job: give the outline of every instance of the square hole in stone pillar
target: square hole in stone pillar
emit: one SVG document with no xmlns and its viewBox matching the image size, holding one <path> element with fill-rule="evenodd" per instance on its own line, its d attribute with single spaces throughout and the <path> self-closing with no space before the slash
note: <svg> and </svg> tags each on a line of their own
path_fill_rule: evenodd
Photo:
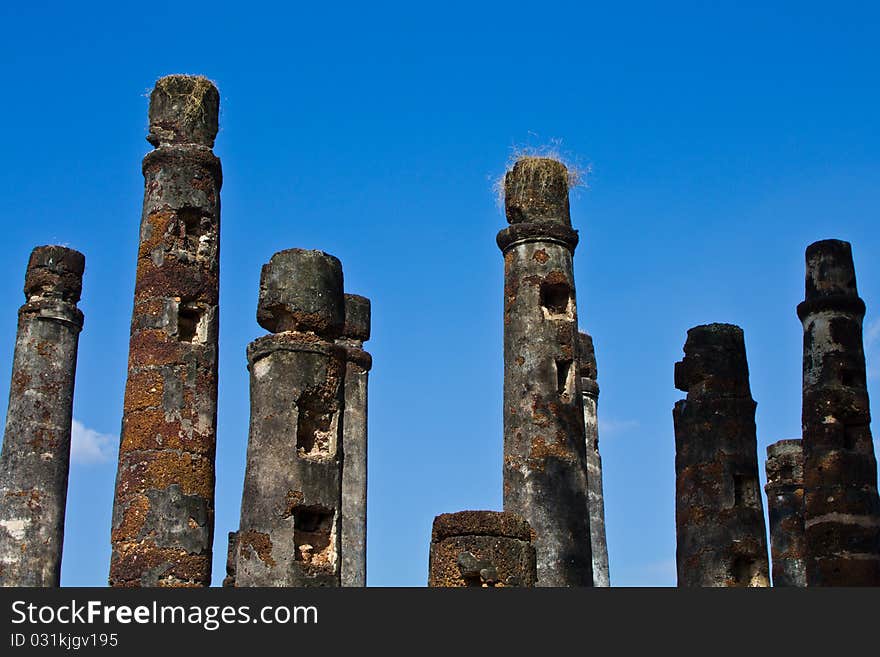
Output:
<svg viewBox="0 0 880 657">
<path fill-rule="evenodd" d="M 335 534 L 335 512 L 329 509 L 313 506 L 301 506 L 293 509 L 295 560 L 312 569 L 319 569 L 333 571 L 336 565 Z"/>
<path fill-rule="evenodd" d="M 177 337 L 180 342 L 187 342 L 197 344 L 205 344 L 207 341 L 207 310 L 202 304 L 180 302 L 178 305 L 177 324 Z"/>
<path fill-rule="evenodd" d="M 551 283 L 543 282 L 540 287 L 540 302 L 545 319 L 556 319 L 571 318 L 571 301 L 570 286 L 566 283 Z"/>
</svg>

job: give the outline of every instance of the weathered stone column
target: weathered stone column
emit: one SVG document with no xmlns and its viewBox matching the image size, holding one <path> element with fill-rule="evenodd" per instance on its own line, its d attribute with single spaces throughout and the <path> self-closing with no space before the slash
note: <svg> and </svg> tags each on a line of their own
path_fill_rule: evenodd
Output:
<svg viewBox="0 0 880 657">
<path fill-rule="evenodd" d="M 728 324 L 711 324 L 690 328 L 684 348 L 684 359 L 675 365 L 675 387 L 688 393 L 686 399 L 676 402 L 673 412 L 676 448 L 676 513 L 678 586 L 753 587 L 769 586 L 769 572 L 763 510 L 758 473 L 755 416 L 756 405 L 751 396 L 743 332 L 739 327 Z"/>
<path fill-rule="evenodd" d="M 827 239 L 811 244 L 806 250 L 806 300 L 798 305 L 797 312 L 804 328 L 802 429 L 803 433 L 805 507 L 804 516 L 807 557 L 806 572 L 808 586 L 880 586 L 880 502 L 877 489 L 877 469 L 871 430 L 862 329 L 865 306 L 858 294 L 850 243 Z"/>
<path fill-rule="evenodd" d="M 338 259 L 323 252 L 292 249 L 276 253 L 262 271 L 257 322 L 272 333 L 253 341 L 247 348 L 251 387 L 251 416 L 235 578 L 237 587 L 270 586 L 340 586 L 340 535 L 343 449 L 342 438 L 346 349 L 333 343 L 341 335 L 345 314 L 342 265 Z"/>
<path fill-rule="evenodd" d="M 602 464 L 599 448 L 598 421 L 597 410 L 599 391 L 597 380 L 597 367 L 592 336 L 583 332 L 578 332 L 579 371 L 583 404 L 588 475 L 589 509 L 593 578 L 593 585 L 599 587 L 610 587 L 608 555 L 606 535 L 602 470 Z"/>
<path fill-rule="evenodd" d="M 228 532 L 227 554 L 226 569 L 226 576 L 222 583 L 223 587 L 236 587 L 236 564 L 238 548 L 238 532 Z"/>
<path fill-rule="evenodd" d="M 363 342 L 370 338 L 370 300 L 362 296 L 345 294 L 345 325 L 342 336 L 336 343 L 346 349 L 345 400 L 342 435 L 344 459 L 342 477 L 341 562 L 341 585 L 347 587 L 366 587 L 367 473 L 367 399 L 368 377 L 372 364 L 371 355 L 363 349 Z"/>
<path fill-rule="evenodd" d="M 59 587 L 70 455 L 72 411 L 78 340 L 83 323 L 83 314 L 77 307 L 81 292 L 85 258 L 80 252 L 60 246 L 41 246 L 32 251 L 27 268 L 24 289 L 26 303 L 20 307 L 5 432 L 0 460 L 0 586 Z"/>
<path fill-rule="evenodd" d="M 536 554 L 531 542 L 532 533 L 528 523 L 521 517 L 511 513 L 490 511 L 464 511 L 455 513 L 442 514 L 434 518 L 429 558 L 429 587 L 533 587 L 536 580 Z"/>
<path fill-rule="evenodd" d="M 219 94 L 213 84 L 203 77 L 176 75 L 159 79 L 150 97 L 148 141 L 156 148 L 143 159 L 145 185 L 128 366 L 111 539 L 113 547 L 109 581 L 113 586 L 206 586 L 210 585 L 214 515 L 218 320 L 220 202 L 221 165 L 211 150 L 218 127 Z"/>
<path fill-rule="evenodd" d="M 772 563 L 772 579 L 774 587 L 806 587 L 805 552 L 803 506 L 803 457 L 801 439 L 780 440 L 768 446 L 766 465 L 767 482 L 765 490 L 767 496 Z"/>
<path fill-rule="evenodd" d="M 521 515 L 535 532 L 538 586 L 593 586 L 588 503 L 587 466 L 583 411 L 579 377 L 575 366 L 577 343 L 577 316 L 572 256 L 579 238 L 570 225 L 567 168 L 553 159 L 522 157 L 505 176 L 505 209 L 510 226 L 498 233 L 497 242 L 504 255 L 505 269 L 504 310 L 504 451 L 503 490 L 504 510 Z"/>
</svg>

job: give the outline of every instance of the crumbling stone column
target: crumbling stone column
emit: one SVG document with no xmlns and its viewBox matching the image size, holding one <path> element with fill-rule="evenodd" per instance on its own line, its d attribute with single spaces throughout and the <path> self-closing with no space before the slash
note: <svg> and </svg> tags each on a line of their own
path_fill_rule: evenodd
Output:
<svg viewBox="0 0 880 657">
<path fill-rule="evenodd" d="M 346 367 L 344 389 L 345 400 L 342 435 L 343 449 L 341 543 L 341 585 L 347 587 L 366 587 L 367 475 L 367 399 L 368 375 L 372 365 L 372 357 L 363 348 L 363 342 L 370 338 L 370 300 L 362 296 L 345 294 L 345 324 L 342 337 L 336 342 L 346 350 Z"/>
<path fill-rule="evenodd" d="M 538 586 L 593 586 L 588 503 L 587 466 L 582 398 L 576 362 L 577 336 L 577 316 L 572 257 L 579 238 L 569 222 L 568 171 L 564 165 L 553 159 L 522 157 L 505 176 L 505 209 L 509 226 L 498 233 L 497 242 L 505 257 L 504 317 L 504 452 L 503 489 L 504 510 L 521 515 L 535 531 Z"/>
<path fill-rule="evenodd" d="M 774 587 L 806 587 L 805 550 L 803 506 L 804 502 L 803 487 L 803 457 L 801 439 L 780 440 L 768 446 L 766 465 L 767 483 L 764 489 L 767 495 L 772 563 L 772 578 Z"/>
<path fill-rule="evenodd" d="M 608 555 L 606 536 L 602 468 L 602 463 L 599 448 L 598 421 L 597 410 L 599 391 L 597 380 L 597 367 L 592 336 L 583 332 L 578 333 L 579 370 L 583 404 L 588 474 L 588 495 L 593 577 L 593 585 L 599 587 L 610 587 Z"/>
<path fill-rule="evenodd" d="M 238 548 L 238 532 L 228 532 L 228 538 L 226 568 L 226 576 L 222 583 L 223 587 L 236 587 L 236 564 Z"/>
<path fill-rule="evenodd" d="M 751 396 L 743 332 L 739 327 L 727 324 L 711 324 L 690 328 L 684 348 L 684 359 L 675 365 L 675 387 L 688 393 L 686 399 L 676 402 L 673 412 L 676 448 L 676 513 L 678 586 L 755 587 L 769 586 L 769 572 L 763 510 L 758 474 L 755 415 L 756 405 Z"/>
<path fill-rule="evenodd" d="M 871 430 L 862 329 L 865 305 L 858 293 L 850 243 L 836 240 L 823 240 L 807 246 L 805 299 L 796 310 L 804 328 L 802 421 L 804 462 L 804 518 L 807 556 L 806 573 L 808 586 L 880 586 L 880 502 L 877 489 L 877 469 Z"/>
<path fill-rule="evenodd" d="M 143 159 L 145 186 L 118 469 L 113 516 L 110 584 L 116 586 L 206 586 L 210 585 L 214 515 L 215 459 L 217 403 L 217 365 L 221 164 L 211 151 L 218 128 L 219 93 L 212 83 L 202 77 L 175 75 L 159 79 L 150 97 L 148 141 L 156 148 Z"/>
<path fill-rule="evenodd" d="M 77 307 L 81 292 L 85 258 L 80 252 L 60 246 L 41 246 L 32 251 L 27 268 L 24 289 L 26 303 L 20 307 L 5 432 L 0 459 L 0 586 L 59 587 L 69 468 L 73 396 L 79 334 L 83 325 L 83 314 Z"/>
<path fill-rule="evenodd" d="M 532 533 L 528 523 L 523 518 L 512 513 L 489 511 L 463 511 L 455 513 L 442 514 L 434 518 L 429 558 L 429 587 L 530 587 L 535 585 L 537 575 L 535 550 L 531 543 Z"/>
<path fill-rule="evenodd" d="M 272 333 L 249 343 L 247 350 L 251 387 L 251 416 L 235 578 L 237 587 L 270 586 L 340 586 L 340 531 L 342 491 L 344 381 L 347 350 L 334 342 L 342 332 L 345 315 L 341 261 L 323 252 L 292 249 L 276 253 L 262 270 L 257 318 L 260 325 Z"/>
</svg>

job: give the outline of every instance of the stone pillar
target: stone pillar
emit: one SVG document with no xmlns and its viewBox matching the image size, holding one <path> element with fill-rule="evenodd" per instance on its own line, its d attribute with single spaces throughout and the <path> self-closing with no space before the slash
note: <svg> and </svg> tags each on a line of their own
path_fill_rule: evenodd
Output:
<svg viewBox="0 0 880 657">
<path fill-rule="evenodd" d="M 690 587 L 769 587 L 769 572 L 764 520 L 758 472 L 755 415 L 756 405 L 751 396 L 743 332 L 739 327 L 727 324 L 711 324 L 690 328 L 684 348 L 684 359 L 675 365 L 675 387 L 688 393 L 686 399 L 676 402 L 673 412 L 676 449 L 676 513 L 678 585 Z"/>
<path fill-rule="evenodd" d="M 533 587 L 536 581 L 536 553 L 531 543 L 532 533 L 528 523 L 521 517 L 513 513 L 489 511 L 464 511 L 455 513 L 442 514 L 434 518 L 429 558 L 429 587 Z"/>
<path fill-rule="evenodd" d="M 825 239 L 806 248 L 806 282 L 805 299 L 796 309 L 804 329 L 802 422 L 804 462 L 804 517 L 807 558 L 806 573 L 808 586 L 880 586 L 880 502 L 877 489 L 877 469 L 871 430 L 862 329 L 865 305 L 858 293 L 850 243 Z"/>
<path fill-rule="evenodd" d="M 367 476 L 367 402 L 368 374 L 373 363 L 370 354 L 363 349 L 363 342 L 370 338 L 370 300 L 362 296 L 345 294 L 345 325 L 342 336 L 336 343 L 346 349 L 345 396 L 342 436 L 344 458 L 342 476 L 341 563 L 341 585 L 347 587 L 366 587 Z"/>
<path fill-rule="evenodd" d="M 59 587 L 70 455 L 72 411 L 78 339 L 83 323 L 83 314 L 77 307 L 81 292 L 85 258 L 80 252 L 60 246 L 44 246 L 33 249 L 27 268 L 24 289 L 26 303 L 20 307 L 4 440 L 0 454 L 0 586 Z"/>
<path fill-rule="evenodd" d="M 273 332 L 252 342 L 247 349 L 251 388 L 251 415 L 235 577 L 237 587 L 272 586 L 340 586 L 340 538 L 343 448 L 342 437 L 346 349 L 334 343 L 342 332 L 345 314 L 342 265 L 338 259 L 323 252 L 292 249 L 276 253 L 262 271 L 257 319 L 262 327 Z"/>
<path fill-rule="evenodd" d="M 498 233 L 497 242 L 503 253 L 505 266 L 504 315 L 504 445 L 503 498 L 504 510 L 521 515 L 535 532 L 534 544 L 537 554 L 538 586 L 593 586 L 588 503 L 587 466 L 582 399 L 576 361 L 577 337 L 577 313 L 572 258 L 579 237 L 570 225 L 567 168 L 553 159 L 522 157 L 505 176 L 505 208 L 509 226 Z"/>
<path fill-rule="evenodd" d="M 589 515 L 592 557 L 593 585 L 599 587 L 610 587 L 610 581 L 606 535 L 601 456 L 599 450 L 598 421 L 597 410 L 599 391 L 597 380 L 597 367 L 592 336 L 583 332 L 578 333 L 579 371 L 583 404 L 587 466 L 588 470 Z"/>
<path fill-rule="evenodd" d="M 229 532 L 228 537 L 226 571 L 226 576 L 222 583 L 223 587 L 236 587 L 236 563 L 238 548 L 238 532 Z"/>
<path fill-rule="evenodd" d="M 805 552 L 803 506 L 803 457 L 801 439 L 780 440 L 768 446 L 766 466 L 767 482 L 765 489 L 767 495 L 772 563 L 772 578 L 774 587 L 806 587 Z"/>
<path fill-rule="evenodd" d="M 150 97 L 148 141 L 156 148 L 143 159 L 145 186 L 119 458 L 113 514 L 110 584 L 114 586 L 206 586 L 210 585 L 214 515 L 218 320 L 220 199 L 221 165 L 211 150 L 218 127 L 219 94 L 213 84 L 203 77 L 176 75 L 159 79 Z"/>
</svg>

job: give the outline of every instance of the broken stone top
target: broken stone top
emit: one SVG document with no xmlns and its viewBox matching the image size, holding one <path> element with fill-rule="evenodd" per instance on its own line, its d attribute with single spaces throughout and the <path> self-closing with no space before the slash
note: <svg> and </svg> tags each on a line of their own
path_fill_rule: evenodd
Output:
<svg viewBox="0 0 880 657">
<path fill-rule="evenodd" d="M 466 536 L 471 535 L 505 537 L 527 541 L 531 540 L 532 531 L 528 522 L 520 516 L 509 512 L 487 511 L 461 511 L 461 512 L 441 514 L 434 518 L 432 533 L 432 542 L 439 542 L 449 537 Z"/>
<path fill-rule="evenodd" d="M 510 224 L 529 223 L 555 223 L 570 227 L 569 188 L 569 172 L 565 165 L 555 159 L 539 157 L 523 157 L 518 159 L 511 170 L 506 173 L 504 183 L 506 217 Z"/>
<path fill-rule="evenodd" d="M 683 359 L 675 364 L 675 387 L 689 393 L 688 397 L 705 395 L 714 396 L 750 396 L 749 377 L 743 332 L 740 327 L 729 324 L 709 324 L 694 327 L 688 330 Z"/>
<path fill-rule="evenodd" d="M 578 332 L 578 348 L 580 375 L 581 377 L 593 380 L 597 380 L 597 367 L 593 342 L 592 338 L 589 334 L 582 332 Z"/>
<path fill-rule="evenodd" d="M 150 96 L 149 115 L 149 133 L 147 140 L 155 147 L 170 145 L 194 144 L 212 148 L 218 129 L 219 103 L 219 93 L 214 84 L 205 77 L 185 75 L 169 75 L 158 80 Z"/>
<path fill-rule="evenodd" d="M 345 298 L 343 290 L 343 274 L 341 262 L 335 257 L 318 250 L 289 249 L 274 254 L 267 265 L 262 266 L 257 317 L 259 325 L 274 333 L 290 331 L 314 333 L 325 339 L 333 339 L 341 334 L 345 320 Z"/>
<path fill-rule="evenodd" d="M 785 439 L 772 444 L 767 447 L 766 471 L 769 484 L 782 484 L 803 482 L 803 460 L 802 441 L 798 439 Z"/>
<path fill-rule="evenodd" d="M 806 250 L 806 266 L 805 299 L 809 301 L 817 298 L 831 296 L 845 296 L 858 297 L 855 272 L 850 243 L 838 240 L 822 240 L 809 245 Z"/>
<path fill-rule="evenodd" d="M 61 246 L 49 245 L 34 248 L 30 256 L 25 277 L 24 294 L 29 302 L 38 298 L 59 299 L 75 304 L 79 301 L 81 295 L 85 258 L 81 252 Z"/>
<path fill-rule="evenodd" d="M 370 337 L 371 313 L 371 304 L 369 299 L 359 295 L 349 294 L 345 294 L 345 322 L 343 332 L 343 337 L 355 340 L 367 341 Z"/>
</svg>

